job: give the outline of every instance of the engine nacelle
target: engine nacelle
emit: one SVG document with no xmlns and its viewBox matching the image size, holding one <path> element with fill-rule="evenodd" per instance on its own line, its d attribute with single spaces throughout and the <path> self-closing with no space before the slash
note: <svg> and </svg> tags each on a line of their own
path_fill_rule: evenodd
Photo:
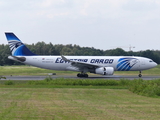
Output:
<svg viewBox="0 0 160 120">
<path fill-rule="evenodd" d="M 97 74 L 104 75 L 113 75 L 114 71 L 114 68 L 112 67 L 101 67 L 96 69 L 95 70 L 96 75 Z"/>
</svg>

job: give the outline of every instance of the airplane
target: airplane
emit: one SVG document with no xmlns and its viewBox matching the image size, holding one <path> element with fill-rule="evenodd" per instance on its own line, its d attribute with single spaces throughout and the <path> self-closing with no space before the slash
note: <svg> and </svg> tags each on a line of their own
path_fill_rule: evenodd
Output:
<svg viewBox="0 0 160 120">
<path fill-rule="evenodd" d="M 135 56 L 62 56 L 64 55 L 58 56 L 45 56 L 37 55 L 29 50 L 26 45 L 24 45 L 21 41 L 14 33 L 10 32 L 5 32 L 6 38 L 7 38 L 10 49 L 12 55 L 7 57 L 9 58 L 9 59 L 20 62 L 25 64 L 30 65 L 41 68 L 53 70 L 70 71 L 74 71 L 81 72 L 77 74 L 77 77 L 88 77 L 87 71 L 88 72 L 106 76 L 113 75 L 115 70 L 116 71 L 139 71 L 139 77 L 142 77 L 141 71 L 153 68 L 158 65 L 154 61 L 148 58 Z"/>
</svg>

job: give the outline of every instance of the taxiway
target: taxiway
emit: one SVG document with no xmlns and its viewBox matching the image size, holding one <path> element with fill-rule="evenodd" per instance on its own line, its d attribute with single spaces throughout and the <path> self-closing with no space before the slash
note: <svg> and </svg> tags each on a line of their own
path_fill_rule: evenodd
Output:
<svg viewBox="0 0 160 120">
<path fill-rule="evenodd" d="M 160 77 L 160 76 L 146 76 L 144 75 L 143 77 L 139 78 L 138 76 L 128 75 L 129 76 L 124 75 L 120 75 L 106 76 L 91 76 L 87 78 L 79 78 L 75 76 L 67 75 L 51 75 L 50 77 L 54 78 L 52 79 L 61 78 L 65 78 L 80 79 L 116 79 L 114 80 L 127 79 L 131 80 L 138 79 L 148 80 L 159 79 Z M 49 75 L 47 76 L 6 76 L 5 75 L 6 79 L 0 79 L 3 80 L 43 80 L 47 77 L 49 77 Z"/>
</svg>

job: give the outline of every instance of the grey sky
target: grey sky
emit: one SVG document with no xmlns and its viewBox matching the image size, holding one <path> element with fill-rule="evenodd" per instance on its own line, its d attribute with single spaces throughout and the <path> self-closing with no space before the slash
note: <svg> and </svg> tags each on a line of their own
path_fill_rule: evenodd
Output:
<svg viewBox="0 0 160 120">
<path fill-rule="evenodd" d="M 25 43 L 29 44 L 36 43 L 39 41 L 43 41 L 47 43 L 51 42 L 53 44 L 73 44 L 79 45 L 82 47 L 92 47 L 103 50 L 112 49 L 120 47 L 128 51 L 130 46 L 134 46 L 133 51 L 146 50 L 148 49 L 153 50 L 160 50 L 160 0 L 25 0 L 27 1 L 17 0 L 12 1 L 10 0 L 0 0 L 0 44 L 8 44 L 3 32 L 13 32 Z"/>
</svg>

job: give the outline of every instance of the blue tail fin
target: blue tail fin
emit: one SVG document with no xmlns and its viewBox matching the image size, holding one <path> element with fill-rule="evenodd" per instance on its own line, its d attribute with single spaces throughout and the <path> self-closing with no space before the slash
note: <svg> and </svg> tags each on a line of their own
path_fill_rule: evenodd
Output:
<svg viewBox="0 0 160 120">
<path fill-rule="evenodd" d="M 12 53 L 12 56 L 28 56 L 37 55 L 33 53 L 19 40 L 21 39 L 17 39 L 19 38 L 15 35 L 13 34 L 15 33 L 5 33 L 6 37 L 7 38 L 11 53 Z"/>
</svg>

